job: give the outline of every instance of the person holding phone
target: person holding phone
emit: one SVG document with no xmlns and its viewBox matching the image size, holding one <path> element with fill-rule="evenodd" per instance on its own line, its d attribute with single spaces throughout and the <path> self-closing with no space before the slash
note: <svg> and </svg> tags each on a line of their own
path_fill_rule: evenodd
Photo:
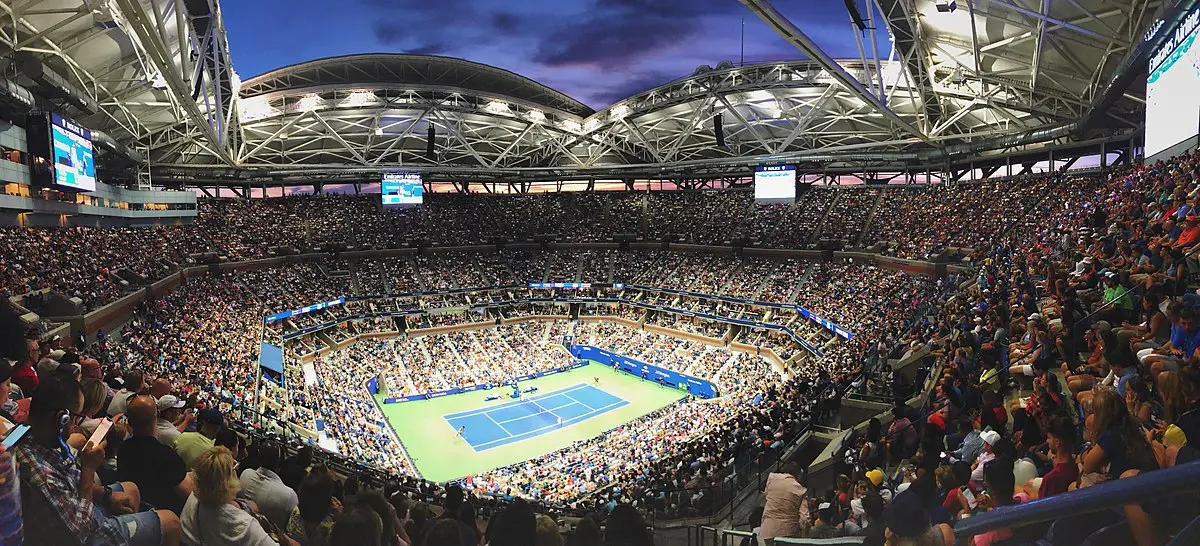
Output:
<svg viewBox="0 0 1200 546">
<path fill-rule="evenodd" d="M 141 500 L 138 488 L 132 483 L 118 483 L 103 487 L 97 481 L 97 471 L 104 462 L 106 442 L 95 443 L 89 440 L 77 453 L 65 443 L 83 416 L 84 395 L 80 384 L 72 375 L 54 374 L 42 380 L 31 401 L 28 423 L 31 427 L 26 438 L 11 450 L 19 464 L 19 475 L 22 491 L 22 508 L 25 521 L 39 524 L 24 526 L 26 544 L 82 544 L 97 543 L 142 546 L 178 544 L 181 531 L 178 517 L 166 510 L 137 512 Z"/>
</svg>

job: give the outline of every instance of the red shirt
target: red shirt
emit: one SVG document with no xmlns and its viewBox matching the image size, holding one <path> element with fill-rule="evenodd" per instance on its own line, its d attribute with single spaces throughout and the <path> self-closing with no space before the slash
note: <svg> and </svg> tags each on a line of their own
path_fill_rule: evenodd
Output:
<svg viewBox="0 0 1200 546">
<path fill-rule="evenodd" d="M 1072 462 L 1055 464 L 1052 470 L 1044 476 L 1039 491 L 1039 498 L 1043 498 L 1067 492 L 1070 484 L 1079 479 L 1078 465 Z"/>
<path fill-rule="evenodd" d="M 11 381 L 21 388 L 23 396 L 31 397 L 39 382 L 36 371 L 33 366 L 26 362 L 22 362 L 13 369 L 12 374 Z"/>
<path fill-rule="evenodd" d="M 1200 238 L 1200 226 L 1192 226 L 1184 229 L 1176 241 L 1176 245 L 1180 247 L 1189 247 L 1194 245 Z"/>
</svg>

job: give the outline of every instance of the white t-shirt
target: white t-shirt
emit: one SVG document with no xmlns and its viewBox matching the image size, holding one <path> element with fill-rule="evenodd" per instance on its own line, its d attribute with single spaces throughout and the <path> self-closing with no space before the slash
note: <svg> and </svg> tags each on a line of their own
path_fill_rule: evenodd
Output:
<svg viewBox="0 0 1200 546">
<path fill-rule="evenodd" d="M 184 506 L 180 519 L 182 527 L 184 544 L 211 546 L 227 545 L 234 546 L 277 546 L 277 542 L 272 539 L 253 516 L 245 511 L 227 503 L 216 509 L 210 508 L 201 504 L 194 495 L 190 495 Z"/>
</svg>

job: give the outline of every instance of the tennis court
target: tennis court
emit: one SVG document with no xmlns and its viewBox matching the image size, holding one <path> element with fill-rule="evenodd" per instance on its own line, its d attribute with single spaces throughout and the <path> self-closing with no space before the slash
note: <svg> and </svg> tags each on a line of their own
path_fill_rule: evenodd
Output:
<svg viewBox="0 0 1200 546">
<path fill-rule="evenodd" d="M 552 430 L 586 420 L 628 404 L 629 402 L 593 386 L 585 384 L 578 384 L 571 387 L 487 408 L 445 415 L 445 419 L 455 431 L 464 426 L 463 438 L 477 452 L 538 436 Z"/>
<path fill-rule="evenodd" d="M 662 387 L 595 362 L 581 368 L 521 382 L 521 388 L 535 386 L 539 390 L 532 403 L 511 401 L 511 387 L 498 387 L 490 391 L 478 391 L 394 404 L 382 404 L 383 396 L 376 395 L 384 415 L 396 432 L 422 476 L 427 479 L 440 482 L 456 479 L 535 458 L 590 438 L 657 410 L 686 396 L 683 391 Z M 456 438 L 456 430 L 465 424 L 464 438 Z M 500 400 L 486 400 L 493 395 L 503 396 Z"/>
</svg>

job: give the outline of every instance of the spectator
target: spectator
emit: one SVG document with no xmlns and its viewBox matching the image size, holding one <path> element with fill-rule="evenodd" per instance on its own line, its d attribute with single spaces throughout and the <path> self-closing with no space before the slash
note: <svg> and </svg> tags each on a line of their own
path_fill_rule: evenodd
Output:
<svg viewBox="0 0 1200 546">
<path fill-rule="evenodd" d="M 64 443 L 82 417 L 83 395 L 81 386 L 73 377 L 56 374 L 41 381 L 31 403 L 28 423 L 31 427 L 27 438 L 13 449 L 13 455 L 19 466 L 22 496 L 22 516 L 26 522 L 38 522 L 24 527 L 26 543 L 51 545 L 100 543 L 137 545 L 178 544 L 181 531 L 178 517 L 168 510 L 137 512 L 141 502 L 140 492 L 134 483 L 119 483 L 104 487 L 96 483 L 96 472 L 103 462 L 105 442 L 98 446 L 88 442 L 74 457 Z"/>
<path fill-rule="evenodd" d="M 380 546 L 383 526 L 380 516 L 368 507 L 357 505 L 352 505 L 344 511 L 342 515 L 338 517 L 329 536 L 329 544 L 359 544 L 365 546 Z"/>
<path fill-rule="evenodd" d="M 359 506 L 373 510 L 379 516 L 382 526 L 380 544 L 384 546 L 411 546 L 410 541 L 405 531 L 395 506 L 387 501 L 379 490 L 369 490 L 356 495 L 354 500 Z"/>
<path fill-rule="evenodd" d="M 591 516 L 585 516 L 579 520 L 568 541 L 568 546 L 602 546 L 602 541 L 601 532 L 599 527 Z"/>
<path fill-rule="evenodd" d="M 954 546 L 953 527 L 945 523 L 930 525 L 930 516 L 914 491 L 904 491 L 896 495 L 885 511 L 884 516 L 887 525 L 886 538 L 888 546 Z"/>
<path fill-rule="evenodd" d="M 488 546 L 527 546 L 534 543 L 536 539 L 536 519 L 534 513 L 528 503 L 521 499 L 517 499 L 500 513 L 498 521 L 494 521 L 489 533 Z M 458 535 L 461 543 L 461 531 Z M 443 527 L 449 528 L 448 524 Z"/>
<path fill-rule="evenodd" d="M 782 472 L 768 474 L 764 492 L 764 510 L 760 538 L 764 539 L 768 545 L 773 544 L 773 539 L 780 537 L 801 537 L 809 519 L 807 508 L 807 492 L 799 465 L 793 461 L 789 461 L 781 467 Z"/>
<path fill-rule="evenodd" d="M 172 449 L 159 442 L 156 437 L 157 408 L 153 398 L 147 395 L 134 395 L 127 404 L 127 421 L 133 436 L 123 443 L 117 457 L 117 475 L 119 479 L 137 484 L 145 501 L 153 505 L 180 514 L 187 499 L 194 489 L 184 461 Z"/>
<path fill-rule="evenodd" d="M 1129 413 L 1125 403 L 1113 389 L 1102 389 L 1096 393 L 1093 399 L 1092 415 L 1087 419 L 1086 438 L 1094 444 L 1081 455 L 1080 473 L 1084 475 L 1101 472 L 1107 466 L 1107 479 L 1116 479 L 1129 470 L 1154 470 L 1159 467 L 1152 448 Z"/>
<path fill-rule="evenodd" d="M 1059 415 L 1050 420 L 1046 433 L 1046 442 L 1054 464 L 1053 468 L 1042 477 L 1029 484 L 1020 484 L 1032 500 L 1068 492 L 1070 486 L 1079 479 L 1079 466 L 1076 461 L 1076 429 L 1070 418 L 1064 415 Z"/>
<path fill-rule="evenodd" d="M 629 504 L 619 504 L 610 512 L 605 531 L 605 546 L 651 546 L 652 542 L 645 522 L 640 513 Z"/>
<path fill-rule="evenodd" d="M 559 531 L 558 526 L 553 519 L 546 515 L 539 513 L 536 517 L 536 526 L 534 546 L 563 546 L 562 536 Z"/>
<path fill-rule="evenodd" d="M 7 407 L 10 400 L 12 382 L 11 382 L 13 370 L 9 360 L 0 356 L 0 420 L 0 435 L 8 434 L 6 432 L 17 423 L 16 417 L 8 411 Z"/>
<path fill-rule="evenodd" d="M 885 542 L 886 524 L 884 520 L 884 500 L 878 492 L 870 491 L 862 499 L 864 525 L 856 535 L 864 537 L 864 546 L 882 546 Z"/>
<path fill-rule="evenodd" d="M 294 546 L 299 545 L 267 520 L 268 529 L 249 510 L 249 506 L 240 505 L 234 501 L 239 484 L 236 472 L 237 464 L 229 450 L 223 447 L 216 447 L 198 456 L 195 462 L 195 489 L 186 501 L 181 519 L 185 539 L 192 544 L 215 545 Z M 272 538 L 272 533 L 279 538 L 279 542 Z"/>
<path fill-rule="evenodd" d="M 304 480 L 298 492 L 298 505 L 291 513 L 287 527 L 287 534 L 302 540 L 308 546 L 325 546 L 336 519 L 343 511 L 342 503 L 334 496 L 334 482 L 328 469 L 323 466 L 315 466 Z"/>
<path fill-rule="evenodd" d="M 124 373 L 122 377 L 122 388 L 113 393 L 112 399 L 107 410 L 108 417 L 114 417 L 119 414 L 125 413 L 127 404 L 130 398 L 138 394 L 142 391 L 143 387 L 144 376 L 142 372 L 134 370 L 129 370 Z"/>
<path fill-rule="evenodd" d="M 460 529 L 454 520 L 440 519 L 434 524 L 428 533 L 424 540 L 423 545 L 428 546 L 470 546 L 463 543 Z M 532 540 L 531 542 L 526 544 L 533 544 Z"/>
<path fill-rule="evenodd" d="M 986 431 L 981 436 L 984 442 L 983 449 L 972 466 L 971 481 L 977 484 L 982 484 L 984 479 L 984 468 L 986 463 L 996 458 L 996 448 L 1001 441 L 1001 437 L 999 433 L 994 431 Z"/>
<path fill-rule="evenodd" d="M 83 414 L 87 416 L 76 429 L 83 439 L 89 438 L 96 428 L 102 421 L 104 416 L 100 412 L 106 408 L 107 399 L 109 392 L 107 386 L 100 381 L 93 379 L 86 379 L 81 382 L 84 391 L 85 401 Z"/>
<path fill-rule="evenodd" d="M 276 472 L 280 464 L 280 447 L 268 441 L 259 447 L 258 469 L 243 469 L 240 478 L 241 488 L 239 496 L 257 504 L 259 512 L 279 528 L 286 528 L 290 517 L 299 502 L 296 492 L 284 484 Z"/>
<path fill-rule="evenodd" d="M 442 515 L 437 519 L 446 519 L 455 521 L 459 524 L 461 536 L 461 541 L 465 544 L 474 544 L 478 542 L 477 531 L 473 524 L 468 524 L 460 520 L 460 511 L 467 506 L 464 502 L 465 498 L 465 491 L 459 485 L 451 485 L 446 488 L 443 504 L 444 510 Z M 473 512 L 473 508 L 469 511 Z"/>
<path fill-rule="evenodd" d="M 193 468 L 193 463 L 198 456 L 215 446 L 215 439 L 224 426 L 224 417 L 218 409 L 209 407 L 204 409 L 198 418 L 200 425 L 199 432 L 185 432 L 180 434 L 173 446 L 175 450 L 187 465 L 189 469 Z"/>
<path fill-rule="evenodd" d="M 987 463 L 984 471 L 986 484 L 988 493 L 979 499 L 980 506 L 989 511 L 995 509 L 1029 501 L 1029 496 L 1023 492 L 1015 494 L 1014 461 L 1007 456 L 1001 456 Z M 1006 527 L 975 536 L 974 541 L 975 546 L 992 546 L 1013 536 L 1013 531 Z"/>
<path fill-rule="evenodd" d="M 157 398 L 158 418 L 156 422 L 157 437 L 159 442 L 169 447 L 174 445 L 175 441 L 191 422 L 194 414 L 190 411 L 185 413 L 181 410 L 187 403 L 173 395 L 168 394 Z"/>
<path fill-rule="evenodd" d="M 35 366 L 38 361 L 40 353 L 39 343 L 36 337 L 30 339 L 26 339 L 26 354 L 24 359 L 19 361 L 13 368 L 12 377 L 12 383 L 18 386 L 21 390 L 27 396 L 34 392 L 39 382 L 39 378 Z"/>
</svg>

